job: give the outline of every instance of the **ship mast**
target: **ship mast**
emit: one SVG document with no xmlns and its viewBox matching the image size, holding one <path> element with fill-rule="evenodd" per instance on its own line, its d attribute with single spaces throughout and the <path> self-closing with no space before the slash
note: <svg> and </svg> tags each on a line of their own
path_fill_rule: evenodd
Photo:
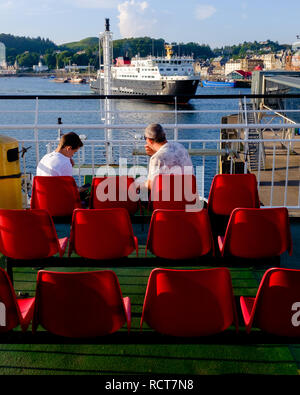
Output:
<svg viewBox="0 0 300 395">
<path fill-rule="evenodd" d="M 104 94 L 106 95 L 110 95 L 111 93 L 111 72 L 112 50 L 112 34 L 110 31 L 109 19 L 107 17 L 105 20 L 105 32 L 101 34 L 100 38 L 102 42 L 103 54 L 104 76 Z"/>
<path fill-rule="evenodd" d="M 104 79 L 104 95 L 111 95 L 111 75 L 112 53 L 112 32 L 110 32 L 109 18 L 105 18 L 105 32 L 100 34 L 100 41 L 102 45 L 103 53 Z M 106 160 L 107 164 L 111 164 L 113 162 L 112 153 L 112 149 L 110 143 L 112 136 L 112 129 L 107 128 L 105 129 L 106 151 Z M 105 125 L 112 125 L 112 100 L 107 98 L 106 97 L 104 104 L 104 113 Z"/>
</svg>

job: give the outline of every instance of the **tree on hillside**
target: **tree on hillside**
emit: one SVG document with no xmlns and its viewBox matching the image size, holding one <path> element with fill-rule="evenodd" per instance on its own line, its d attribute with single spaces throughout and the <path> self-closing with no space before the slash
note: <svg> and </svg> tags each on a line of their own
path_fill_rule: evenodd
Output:
<svg viewBox="0 0 300 395">
<path fill-rule="evenodd" d="M 6 47 L 7 55 L 8 58 L 13 56 L 20 55 L 27 51 L 37 53 L 41 55 L 45 53 L 49 49 L 53 50 L 57 49 L 57 45 L 48 39 L 49 38 L 45 39 L 40 37 L 35 38 L 14 36 L 15 35 L 1 33 L 0 36 L 0 42 L 4 43 Z"/>
<path fill-rule="evenodd" d="M 45 65 L 47 65 L 49 69 L 49 70 L 57 68 L 56 67 L 56 54 L 52 52 L 53 53 L 46 53 L 43 58 L 44 60 Z"/>
<path fill-rule="evenodd" d="M 56 55 L 56 64 L 58 68 L 62 68 L 65 67 L 65 66 L 73 63 L 73 53 L 70 51 L 66 50 L 61 52 Z"/>
<path fill-rule="evenodd" d="M 19 66 L 24 67 L 30 67 L 30 68 L 34 65 L 38 64 L 40 56 L 38 53 L 30 52 L 26 52 L 20 55 L 17 55 L 16 59 L 19 65 Z"/>
<path fill-rule="evenodd" d="M 89 62 L 89 56 L 85 53 L 81 54 L 74 54 L 72 57 L 72 62 L 76 64 L 81 66 L 83 65 L 87 65 Z"/>
</svg>

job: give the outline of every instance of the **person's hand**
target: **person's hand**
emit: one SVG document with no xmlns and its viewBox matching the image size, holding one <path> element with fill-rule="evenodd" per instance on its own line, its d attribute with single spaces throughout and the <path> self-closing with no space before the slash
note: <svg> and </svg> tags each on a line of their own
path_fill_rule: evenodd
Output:
<svg viewBox="0 0 300 395">
<path fill-rule="evenodd" d="M 78 187 L 79 194 L 80 193 L 81 193 L 86 191 L 90 188 L 88 187 L 81 186 L 83 187 Z"/>
<path fill-rule="evenodd" d="M 149 156 L 152 156 L 155 152 L 153 149 L 146 144 L 144 147 L 145 147 L 146 154 Z"/>
</svg>

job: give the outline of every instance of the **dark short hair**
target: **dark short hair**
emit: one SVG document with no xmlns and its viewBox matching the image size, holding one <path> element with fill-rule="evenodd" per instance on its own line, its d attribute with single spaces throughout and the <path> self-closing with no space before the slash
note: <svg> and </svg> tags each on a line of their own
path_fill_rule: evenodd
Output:
<svg viewBox="0 0 300 395">
<path fill-rule="evenodd" d="M 155 123 L 148 125 L 146 129 L 145 130 L 145 137 L 146 137 L 155 141 L 156 142 L 162 142 L 166 141 L 166 136 L 163 128 L 160 124 L 156 124 Z"/>
<path fill-rule="evenodd" d="M 73 132 L 69 132 L 69 133 L 63 135 L 60 140 L 59 144 L 60 148 L 64 148 L 68 146 L 71 146 L 72 149 L 76 149 L 82 147 L 83 145 L 83 144 L 80 138 L 77 134 Z"/>
</svg>

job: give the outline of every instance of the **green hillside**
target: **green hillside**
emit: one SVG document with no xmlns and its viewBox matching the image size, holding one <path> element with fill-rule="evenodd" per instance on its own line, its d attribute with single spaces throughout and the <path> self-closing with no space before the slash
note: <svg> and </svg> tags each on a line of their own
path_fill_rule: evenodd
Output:
<svg viewBox="0 0 300 395">
<path fill-rule="evenodd" d="M 22 54 L 27 51 L 35 53 L 41 55 L 46 53 L 51 52 L 58 48 L 56 44 L 48 39 L 43 38 L 39 37 L 36 38 L 15 36 L 14 35 L 1 33 L 0 36 L 0 40 L 6 47 L 6 53 L 7 61 L 13 63 L 18 55 Z"/>
<path fill-rule="evenodd" d="M 76 42 L 74 42 L 66 43 L 59 46 L 60 48 L 64 48 L 69 49 L 74 51 L 78 51 L 83 50 L 90 48 L 95 48 L 93 47 L 98 46 L 98 43 L 99 41 L 97 37 L 89 37 Z"/>
<path fill-rule="evenodd" d="M 8 64 L 14 64 L 16 59 L 20 66 L 27 67 L 31 67 L 39 61 L 41 56 L 45 64 L 51 69 L 58 67 L 61 68 L 67 64 L 74 63 L 78 65 L 90 65 L 97 68 L 99 64 L 99 41 L 98 37 L 89 37 L 78 41 L 66 43 L 58 46 L 47 38 L 40 38 L 20 37 L 9 34 L 2 33 L 0 36 L 0 42 L 4 43 L 6 47 L 6 55 Z M 180 55 L 192 56 L 196 59 L 211 59 L 217 56 L 223 56 L 227 58 L 244 58 L 247 56 L 257 56 L 267 53 L 273 53 L 290 49 L 290 46 L 269 40 L 262 42 L 245 42 L 241 44 L 212 49 L 206 44 L 200 44 L 195 42 L 183 43 L 171 43 L 173 46 L 173 51 L 175 55 Z M 118 39 L 113 41 L 113 50 L 114 58 L 121 56 L 127 56 L 131 58 L 137 55 L 144 57 L 149 55 L 160 56 L 165 56 L 165 40 L 161 38 L 159 39 L 154 39 L 150 37 L 138 37 L 134 38 Z M 77 53 L 80 51 L 84 53 Z"/>
</svg>

